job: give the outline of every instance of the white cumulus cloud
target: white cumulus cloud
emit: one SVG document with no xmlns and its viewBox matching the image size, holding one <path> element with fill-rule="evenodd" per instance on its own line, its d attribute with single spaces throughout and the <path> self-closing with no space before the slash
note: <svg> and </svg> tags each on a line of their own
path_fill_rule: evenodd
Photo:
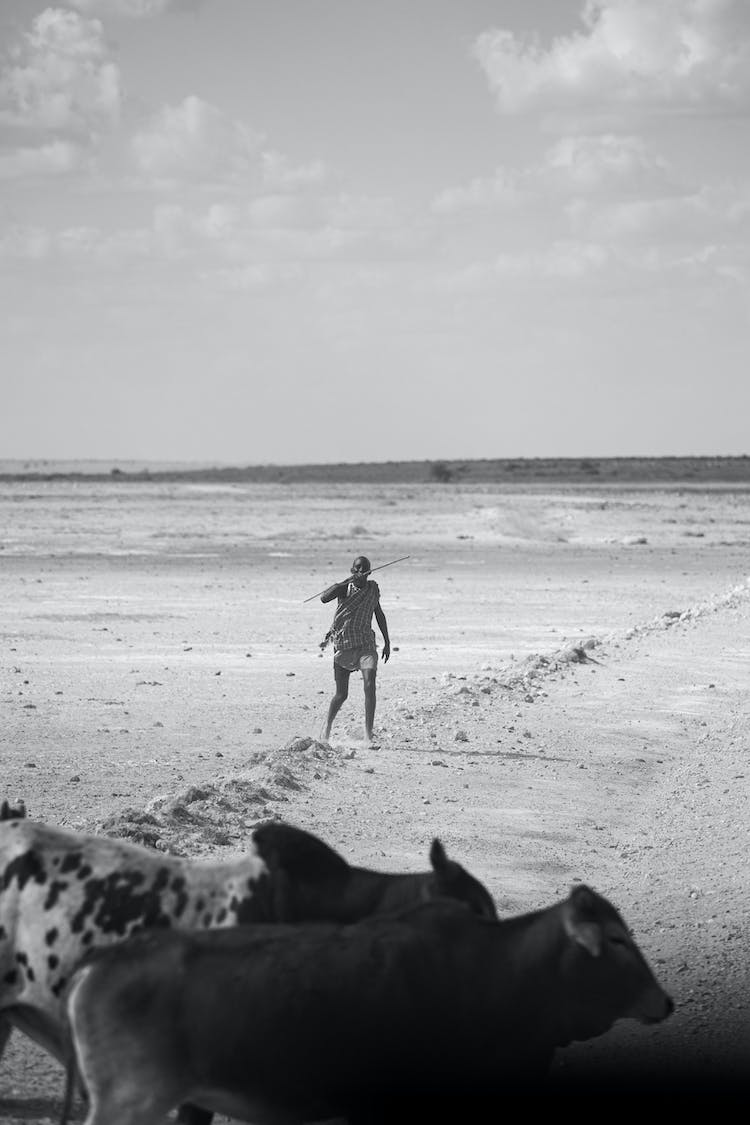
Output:
<svg viewBox="0 0 750 1125">
<path fill-rule="evenodd" d="M 20 179 L 26 177 L 63 175 L 77 170 L 86 165 L 89 159 L 87 151 L 79 145 L 67 140 L 57 139 L 49 143 L 34 147 L 20 147 L 0 153 L 0 180 Z"/>
<path fill-rule="evenodd" d="M 750 89 L 750 4 L 745 0 L 585 0 L 581 15 L 584 30 L 554 39 L 549 48 L 542 45 L 537 36 L 522 38 L 503 28 L 488 29 L 478 37 L 474 49 L 502 113 L 516 113 L 530 109 L 555 110 L 569 108 L 601 110 L 602 104 L 643 107 L 708 108 L 747 106 Z"/>
<path fill-rule="evenodd" d="M 582 201 L 569 213 L 575 230 L 589 237 L 622 244 L 636 242 L 651 245 L 677 244 L 702 246 L 707 243 L 720 240 L 732 242 L 740 253 L 750 245 L 750 184 L 726 184 L 703 187 L 692 193 L 672 197 L 626 200 L 593 207 Z"/>
<path fill-rule="evenodd" d="M 545 160 L 547 172 L 557 179 L 560 186 L 574 192 L 587 193 L 605 190 L 616 193 L 641 189 L 652 189 L 664 181 L 668 173 L 668 164 L 662 157 L 652 151 L 641 136 L 604 134 L 600 135 L 578 135 L 564 136 L 547 152 Z"/>
<path fill-rule="evenodd" d="M 437 214 L 450 214 L 477 208 L 491 208 L 514 205 L 523 199 L 524 191 L 517 173 L 500 168 L 490 177 L 476 177 L 467 184 L 444 189 L 436 196 L 432 203 L 432 210 Z"/>
<path fill-rule="evenodd" d="M 165 106 L 133 137 L 132 147 L 137 165 L 143 174 L 157 180 L 217 178 L 246 174 L 259 166 L 262 136 L 199 97 L 190 95 L 177 106 Z"/>
<path fill-rule="evenodd" d="M 444 189 L 434 199 L 431 206 L 434 214 L 447 216 L 480 209 L 496 211 L 512 209 L 519 211 L 543 202 L 547 210 L 572 197 L 601 194 L 613 198 L 641 193 L 661 196 L 671 188 L 671 173 L 668 163 L 640 137 L 622 134 L 578 135 L 562 136 L 545 154 L 540 162 L 521 169 L 498 168 L 492 176 L 475 178 L 467 184 Z"/>
<path fill-rule="evenodd" d="M 89 135 L 118 120 L 121 106 L 120 70 L 112 60 L 105 42 L 101 22 L 58 8 L 47 8 L 36 17 L 20 43 L 12 47 L 8 62 L 0 74 L 0 122 L 20 128 Z"/>
<path fill-rule="evenodd" d="M 133 156 L 140 173 L 151 181 L 172 184 L 179 181 L 241 186 L 259 194 L 299 196 L 315 193 L 326 181 L 329 173 L 321 160 L 298 164 L 279 151 L 263 148 L 265 136 L 212 104 L 195 95 L 190 95 L 177 105 L 165 105 L 136 133 L 131 142 Z"/>
</svg>

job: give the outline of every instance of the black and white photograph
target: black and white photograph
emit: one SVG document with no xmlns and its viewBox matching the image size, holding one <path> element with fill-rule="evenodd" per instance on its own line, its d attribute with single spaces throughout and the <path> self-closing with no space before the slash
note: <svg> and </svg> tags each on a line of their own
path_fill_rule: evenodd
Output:
<svg viewBox="0 0 750 1125">
<path fill-rule="evenodd" d="M 750 1 L 714 0 L 0 0 L 0 1125 L 415 1125 L 498 1119 L 539 1099 L 556 1111 L 661 1120 L 665 1111 L 744 1112 L 750 1081 Z"/>
</svg>

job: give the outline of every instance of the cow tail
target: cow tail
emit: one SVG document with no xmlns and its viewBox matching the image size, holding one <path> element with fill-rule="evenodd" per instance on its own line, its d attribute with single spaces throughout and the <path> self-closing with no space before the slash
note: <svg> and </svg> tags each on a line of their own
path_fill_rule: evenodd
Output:
<svg viewBox="0 0 750 1125">
<path fill-rule="evenodd" d="M 66 1064 L 66 1077 L 64 1097 L 58 1125 L 66 1125 L 71 1112 L 77 1076 L 77 1071 L 75 1057 L 75 1053 L 71 1043 L 68 1048 L 68 1056 Z"/>
</svg>

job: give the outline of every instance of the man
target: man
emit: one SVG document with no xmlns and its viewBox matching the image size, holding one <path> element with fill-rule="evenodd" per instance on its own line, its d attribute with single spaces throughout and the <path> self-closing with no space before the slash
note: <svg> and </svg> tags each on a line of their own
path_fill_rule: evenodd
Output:
<svg viewBox="0 0 750 1125">
<path fill-rule="evenodd" d="M 367 578 L 372 566 L 368 558 L 360 556 L 355 559 L 351 568 L 351 578 L 332 585 L 321 596 L 321 602 L 326 603 L 338 597 L 338 604 L 328 636 L 334 643 L 334 665 L 335 693 L 329 705 L 324 738 L 328 741 L 334 720 L 348 696 L 349 678 L 352 671 L 362 671 L 365 705 L 365 740 L 372 744 L 376 697 L 376 677 L 378 658 L 375 634 L 371 624 L 374 615 L 383 638 L 383 661 L 388 662 L 391 650 L 387 622 L 380 603 L 380 592 L 377 582 Z"/>
</svg>

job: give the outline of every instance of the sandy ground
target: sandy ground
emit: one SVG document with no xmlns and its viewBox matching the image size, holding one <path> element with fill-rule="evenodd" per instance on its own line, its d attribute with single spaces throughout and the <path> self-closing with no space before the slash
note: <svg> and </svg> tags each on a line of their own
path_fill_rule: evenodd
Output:
<svg viewBox="0 0 750 1125">
<path fill-rule="evenodd" d="M 317 832 L 354 862 L 389 870 L 425 869 L 432 836 L 485 881 L 505 915 L 551 904 L 583 880 L 616 903 L 677 1006 L 674 1017 L 653 1030 L 623 1022 L 602 1038 L 559 1052 L 553 1074 L 560 1091 L 600 1074 L 623 1093 L 651 1075 L 656 1087 L 676 1089 L 688 1075 L 715 1097 L 744 1082 L 750 1051 L 750 874 L 748 663 L 750 656 L 750 511 L 745 490 L 725 488 L 516 488 L 444 486 L 225 486 L 54 482 L 0 486 L 3 672 L 0 699 L 3 796 L 24 798 L 32 817 L 75 829 L 114 832 L 193 855 L 237 855 L 255 823 L 274 814 Z M 379 564 L 408 553 L 410 559 L 377 575 L 394 651 L 378 675 L 377 750 L 362 745 L 362 686 L 356 679 L 328 747 L 319 740 L 332 687 L 331 656 L 318 651 L 332 608 L 303 600 L 344 574 L 359 552 Z M 63 1070 L 17 1034 L 0 1065 L 0 1121 L 34 1123 L 57 1118 L 63 1088 Z"/>
</svg>

